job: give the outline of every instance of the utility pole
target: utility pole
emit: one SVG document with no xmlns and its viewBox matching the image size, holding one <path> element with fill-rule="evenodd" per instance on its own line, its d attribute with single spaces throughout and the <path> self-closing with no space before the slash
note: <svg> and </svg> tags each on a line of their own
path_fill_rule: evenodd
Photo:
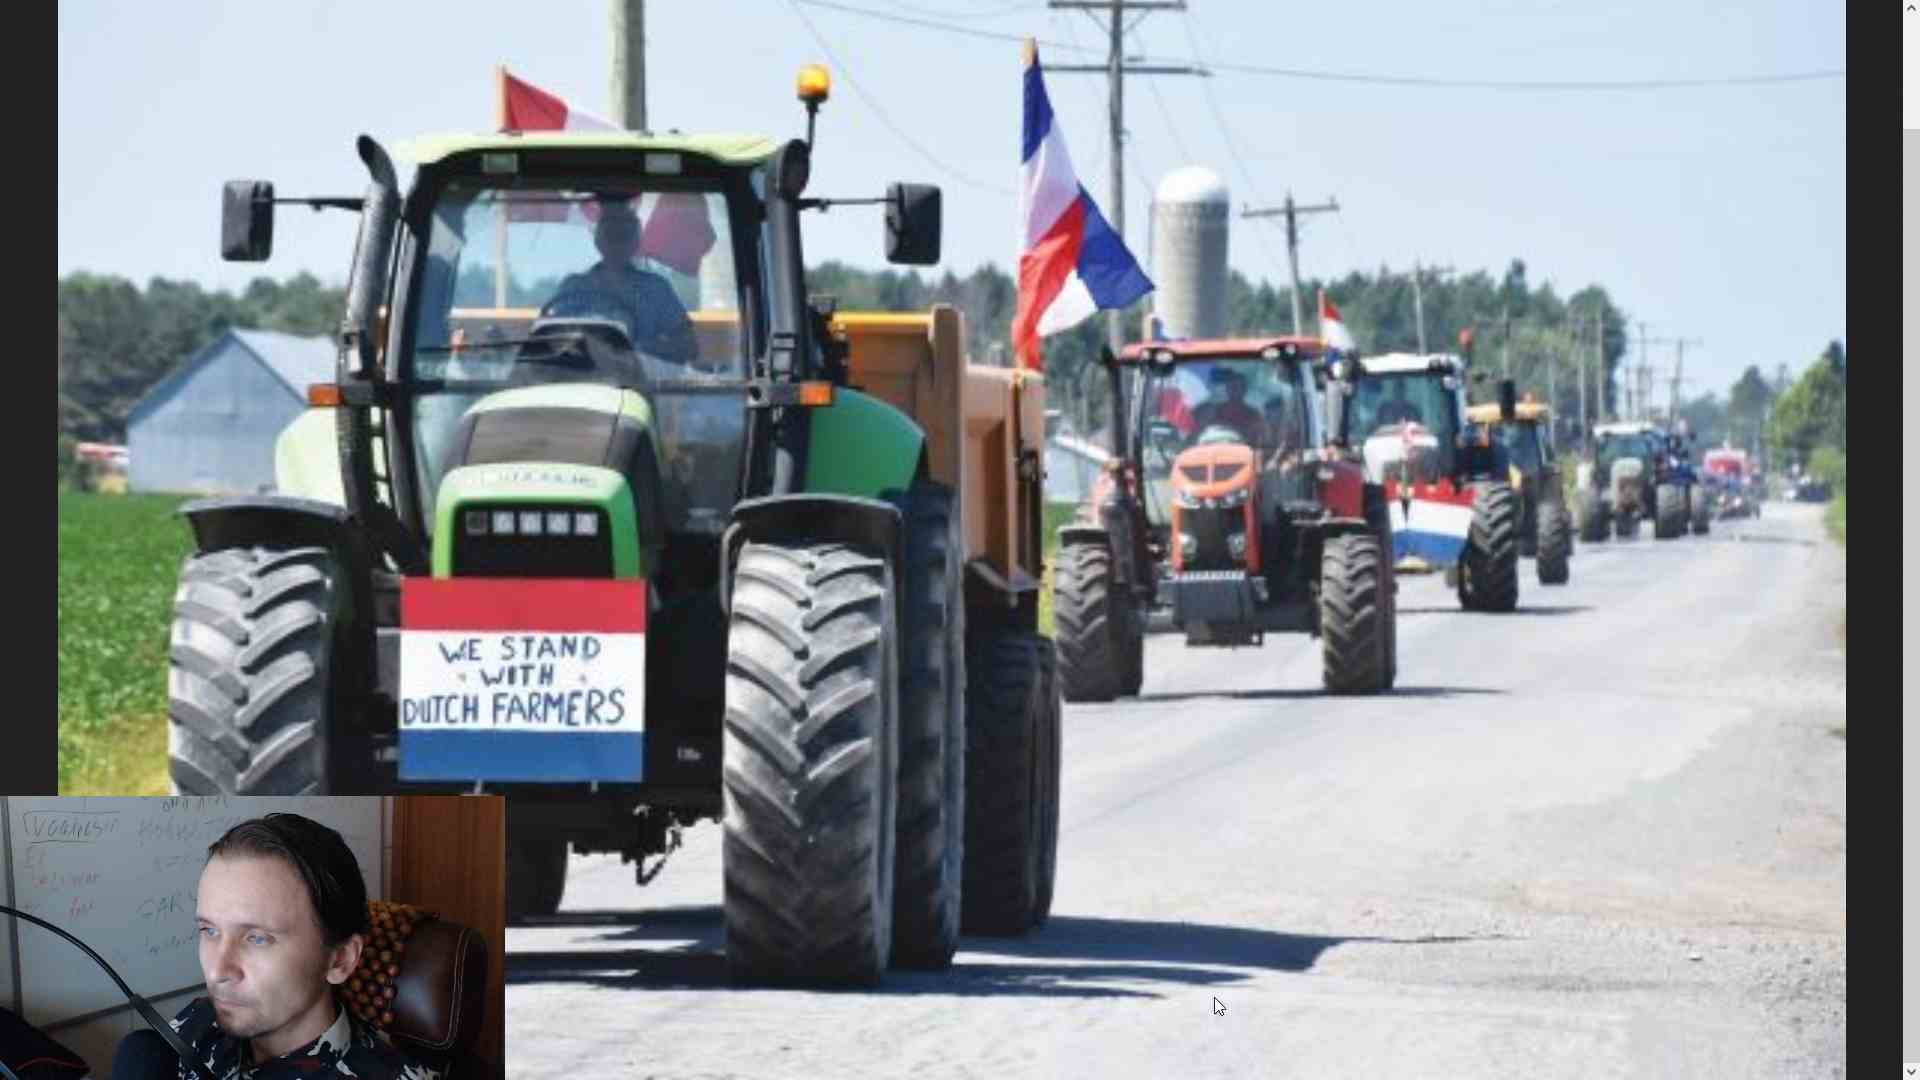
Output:
<svg viewBox="0 0 1920 1080">
<path fill-rule="evenodd" d="M 1150 13 L 1155 10 L 1186 10 L 1185 0 L 1048 0 L 1050 10 L 1081 10 L 1099 22 L 1094 12 L 1106 12 L 1109 55 L 1105 65 L 1065 65 L 1046 68 L 1051 72 L 1105 74 L 1109 84 L 1110 197 L 1109 209 L 1115 233 L 1125 242 L 1125 217 L 1123 155 L 1124 129 L 1123 114 L 1123 77 L 1127 74 L 1159 75 L 1164 74 L 1209 75 L 1204 69 L 1184 66 L 1125 64 L 1123 54 L 1123 38 L 1145 15 L 1124 26 L 1122 20 L 1123 13 L 1135 11 Z M 1117 353 L 1123 346 L 1123 312 L 1113 308 L 1107 312 L 1110 347 Z"/>
<path fill-rule="evenodd" d="M 645 76 L 644 0 L 611 0 L 611 35 L 614 49 L 611 92 L 613 106 L 611 120 L 621 128 L 632 131 L 647 131 Z"/>
<path fill-rule="evenodd" d="M 1578 428 L 1582 450 L 1585 445 L 1587 425 L 1587 368 L 1582 338 L 1584 321 L 1575 319 L 1570 332 L 1569 347 L 1575 356 L 1577 364 Z"/>
<path fill-rule="evenodd" d="M 1427 354 L 1426 332 L 1424 318 L 1422 283 L 1423 270 L 1418 261 L 1415 261 L 1413 279 L 1418 347 L 1419 354 Z M 1443 268 L 1430 268 L 1438 277 L 1453 272 L 1452 266 Z"/>
<path fill-rule="evenodd" d="M 1417 259 L 1414 264 L 1413 280 L 1417 335 L 1417 351 L 1422 355 L 1426 354 L 1426 342 L 1420 277 L 1421 269 Z"/>
<path fill-rule="evenodd" d="M 1676 346 L 1676 357 L 1674 374 L 1670 394 L 1670 422 L 1678 422 L 1678 399 L 1682 383 L 1686 381 L 1683 376 L 1684 348 L 1689 344 L 1704 344 L 1702 339 L 1677 338 L 1670 342 Z"/>
<path fill-rule="evenodd" d="M 1300 335 L 1302 323 L 1298 260 L 1298 215 L 1319 212 L 1337 212 L 1340 208 L 1331 196 L 1326 204 L 1314 206 L 1297 206 L 1290 191 L 1281 207 L 1257 209 L 1250 207 L 1243 209 L 1242 218 L 1258 218 L 1285 215 L 1291 279 L 1290 293 L 1291 301 L 1292 334 Z"/>
</svg>

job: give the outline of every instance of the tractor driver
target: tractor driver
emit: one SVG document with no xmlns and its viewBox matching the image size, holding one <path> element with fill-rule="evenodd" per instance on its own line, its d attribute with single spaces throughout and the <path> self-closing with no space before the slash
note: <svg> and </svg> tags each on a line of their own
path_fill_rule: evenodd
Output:
<svg viewBox="0 0 1920 1080">
<path fill-rule="evenodd" d="M 566 277 L 554 295 L 556 301 L 571 295 L 605 296 L 626 323 L 636 350 L 679 365 L 691 365 L 698 356 L 698 347 L 690 318 L 670 284 L 662 276 L 632 265 L 641 245 L 641 228 L 637 213 L 628 201 L 610 199 L 599 202 L 599 216 L 594 228 L 594 244 L 602 259 L 586 271 Z"/>
<path fill-rule="evenodd" d="M 1416 423 L 1422 422 L 1419 410 L 1406 397 L 1406 380 L 1398 378 L 1387 380 L 1392 387 L 1394 396 L 1381 404 L 1376 414 L 1376 425 L 1381 427 L 1410 421 Z"/>
<path fill-rule="evenodd" d="M 1195 410 L 1196 431 L 1204 432 L 1209 426 L 1222 425 L 1235 429 L 1249 445 L 1266 445 L 1265 423 L 1259 412 L 1245 402 L 1248 386 L 1245 374 L 1224 365 L 1216 365 L 1208 374 L 1209 399 Z"/>
</svg>

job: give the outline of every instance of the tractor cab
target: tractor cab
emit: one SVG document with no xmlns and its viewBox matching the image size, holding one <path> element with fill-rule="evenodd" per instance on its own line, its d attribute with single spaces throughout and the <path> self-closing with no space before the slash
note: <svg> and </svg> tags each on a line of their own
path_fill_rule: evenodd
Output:
<svg viewBox="0 0 1920 1080">
<path fill-rule="evenodd" d="M 1256 573 L 1276 562 L 1270 553 L 1263 559 L 1262 536 L 1281 528 L 1279 517 L 1287 504 L 1315 498 L 1310 454 L 1321 442 L 1311 366 L 1320 344 L 1303 338 L 1176 343 L 1146 343 L 1127 347 L 1120 359 L 1135 372 L 1134 423 L 1146 521 L 1174 571 L 1243 569 Z"/>
<path fill-rule="evenodd" d="M 715 544 L 741 491 L 751 357 L 760 354 L 768 335 L 767 291 L 758 254 L 770 241 L 760 203 L 773 143 L 694 141 L 640 150 L 646 169 L 617 168 L 619 152 L 499 139 L 428 145 L 425 180 L 416 194 L 418 241 L 409 253 L 393 369 L 397 382 L 412 389 L 395 419 L 401 515 L 417 519 L 433 550 L 436 571 L 456 575 L 649 576 L 665 548 Z M 569 500 L 501 489 L 512 468 L 566 464 L 580 494 L 592 489 L 601 497 Z M 615 533 L 633 537 L 633 549 L 615 553 Z"/>
<path fill-rule="evenodd" d="M 1347 429 L 1360 447 L 1370 475 L 1380 480 L 1390 477 L 1403 483 L 1433 483 L 1455 475 L 1471 436 L 1465 421 L 1465 361 L 1456 356 L 1396 353 L 1367 358 L 1346 402 Z"/>
</svg>

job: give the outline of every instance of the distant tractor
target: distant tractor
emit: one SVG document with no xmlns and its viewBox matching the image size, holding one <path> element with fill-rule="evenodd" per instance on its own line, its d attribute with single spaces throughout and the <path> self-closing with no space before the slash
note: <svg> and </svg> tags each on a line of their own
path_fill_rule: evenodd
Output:
<svg viewBox="0 0 1920 1080">
<path fill-rule="evenodd" d="M 1656 539 L 1673 539 L 1686 535 L 1689 529 L 1697 536 L 1709 532 L 1712 510 L 1712 491 L 1701 483 L 1691 461 L 1690 450 L 1693 440 L 1683 429 L 1672 431 L 1655 429 L 1654 434 L 1657 450 L 1653 473 Z"/>
<path fill-rule="evenodd" d="M 1623 540 L 1637 535 L 1640 519 L 1651 513 L 1654 505 L 1653 463 L 1658 452 L 1657 431 L 1652 425 L 1633 421 L 1597 425 L 1594 429 L 1594 454 L 1592 462 L 1583 462 L 1576 471 L 1579 503 L 1577 519 L 1581 541 L 1600 542 L 1612 535 Z"/>
<path fill-rule="evenodd" d="M 1467 357 L 1461 355 L 1396 353 L 1349 361 L 1354 392 L 1346 404 L 1349 428 L 1362 445 L 1368 479 L 1383 488 L 1392 520 L 1392 556 L 1396 565 L 1443 569 L 1464 610 L 1508 613 L 1518 605 L 1518 562 L 1524 535 L 1521 497 L 1512 480 L 1506 448 L 1483 431 L 1475 432 L 1467 417 L 1466 384 L 1470 378 Z M 1499 414 L 1509 418 L 1516 408 L 1512 381 L 1502 381 Z"/>
<path fill-rule="evenodd" d="M 1323 437 L 1313 370 L 1322 348 L 1314 338 L 1274 337 L 1137 343 L 1104 358 L 1114 404 L 1112 463 L 1078 521 L 1061 528 L 1054 587 L 1059 675 L 1067 701 L 1102 701 L 1137 692 L 1142 680 L 1142 635 L 1149 609 L 1162 609 L 1190 646 L 1258 646 L 1268 632 L 1308 633 L 1321 638 L 1324 685 L 1334 692 L 1375 692 L 1391 688 L 1397 668 L 1391 528 L 1382 491 L 1344 449 L 1344 414 L 1330 404 L 1331 438 Z"/>
<path fill-rule="evenodd" d="M 1478 403 L 1467 410 L 1470 424 L 1488 429 L 1504 450 L 1509 463 L 1509 484 L 1520 496 L 1522 511 L 1519 531 L 1521 556 L 1535 559 L 1538 579 L 1542 585 L 1565 584 L 1569 580 L 1574 531 L 1553 443 L 1550 406 L 1528 399 L 1516 404 L 1512 420 L 1503 420 L 1498 403 Z"/>
<path fill-rule="evenodd" d="M 1703 478 L 1717 482 L 1721 488 L 1717 515 L 1722 518 L 1743 517 L 1759 517 L 1761 512 L 1762 487 L 1758 477 L 1752 469 L 1746 451 L 1728 446 L 1707 451 L 1703 456 L 1702 468 Z"/>
</svg>

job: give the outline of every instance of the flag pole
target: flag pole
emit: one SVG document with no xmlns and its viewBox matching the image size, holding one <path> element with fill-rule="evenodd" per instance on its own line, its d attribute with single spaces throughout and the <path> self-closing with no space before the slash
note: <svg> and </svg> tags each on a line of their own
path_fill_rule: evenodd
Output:
<svg viewBox="0 0 1920 1080">
<path fill-rule="evenodd" d="M 497 310 L 506 308 L 507 290 L 506 266 L 507 256 L 507 228 L 508 216 L 505 204 L 502 200 L 497 206 L 495 240 L 494 305 Z M 509 119 L 507 103 L 507 75 L 504 65 L 495 65 L 496 105 L 495 132 L 508 131 Z"/>
</svg>

